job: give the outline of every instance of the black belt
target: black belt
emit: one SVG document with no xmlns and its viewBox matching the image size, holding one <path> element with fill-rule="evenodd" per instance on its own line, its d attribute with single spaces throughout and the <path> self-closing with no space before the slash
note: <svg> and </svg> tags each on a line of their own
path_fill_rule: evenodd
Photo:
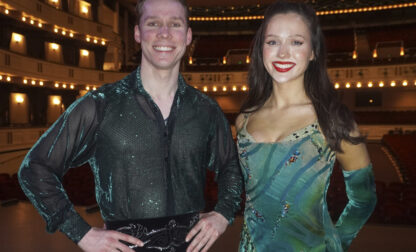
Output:
<svg viewBox="0 0 416 252">
<path fill-rule="evenodd" d="M 189 244 L 185 240 L 186 236 L 199 219 L 199 213 L 191 213 L 187 214 L 158 218 L 131 220 L 106 222 L 106 229 L 113 230 L 130 235 L 139 239 L 144 243 L 144 247 L 138 247 L 134 245 L 126 242 L 122 242 L 137 251 L 143 251 L 176 252 L 185 251 Z"/>
</svg>

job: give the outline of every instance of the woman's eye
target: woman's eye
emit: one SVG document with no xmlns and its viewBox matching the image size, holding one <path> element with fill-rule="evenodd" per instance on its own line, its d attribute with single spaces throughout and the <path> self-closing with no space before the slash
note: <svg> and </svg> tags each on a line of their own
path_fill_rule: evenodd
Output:
<svg viewBox="0 0 416 252">
<path fill-rule="evenodd" d="M 277 42 L 273 40 L 269 40 L 271 41 L 267 41 L 266 44 L 271 45 L 277 45 Z"/>
</svg>

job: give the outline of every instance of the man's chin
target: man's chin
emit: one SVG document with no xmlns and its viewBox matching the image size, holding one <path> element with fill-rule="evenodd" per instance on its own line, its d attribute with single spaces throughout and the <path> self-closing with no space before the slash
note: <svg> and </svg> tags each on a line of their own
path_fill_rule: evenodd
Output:
<svg viewBox="0 0 416 252">
<path fill-rule="evenodd" d="M 179 62 L 158 62 L 151 65 L 156 69 L 161 70 L 172 70 L 179 66 Z"/>
</svg>

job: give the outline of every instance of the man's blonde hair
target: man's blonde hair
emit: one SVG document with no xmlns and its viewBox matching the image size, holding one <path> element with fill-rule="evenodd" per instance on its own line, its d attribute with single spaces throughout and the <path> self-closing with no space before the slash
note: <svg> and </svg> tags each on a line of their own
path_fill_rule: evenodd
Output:
<svg viewBox="0 0 416 252">
<path fill-rule="evenodd" d="M 136 6 L 135 11 L 136 9 L 136 24 L 139 25 L 141 16 L 142 16 L 143 6 L 144 2 L 150 0 L 138 0 Z M 185 21 L 188 27 L 189 25 L 189 14 L 186 0 L 174 0 L 181 4 L 183 6 L 185 15 Z"/>
</svg>

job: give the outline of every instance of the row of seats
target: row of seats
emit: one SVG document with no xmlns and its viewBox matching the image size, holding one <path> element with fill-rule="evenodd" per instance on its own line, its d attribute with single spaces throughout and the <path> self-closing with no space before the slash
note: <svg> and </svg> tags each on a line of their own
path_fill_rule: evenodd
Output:
<svg viewBox="0 0 416 252">
<path fill-rule="evenodd" d="M 355 111 L 354 113 L 355 119 L 358 124 L 412 124 L 416 124 L 416 111 Z"/>
<path fill-rule="evenodd" d="M 252 46 L 253 35 L 224 35 L 220 36 L 199 36 L 194 39 L 195 48 L 191 56 L 196 60 L 199 58 L 216 58 L 218 62 L 222 62 L 222 57 L 226 56 L 227 51 L 233 49 L 245 49 L 248 51 Z M 378 46 L 381 54 L 384 49 L 383 43 L 391 43 L 395 41 L 398 43 L 397 57 L 401 59 L 407 58 L 400 56 L 400 47 L 403 45 L 409 55 L 411 49 L 416 47 L 416 32 L 411 25 L 402 25 L 398 26 L 374 27 L 359 31 L 361 35 L 364 34 L 368 41 L 368 45 L 369 55 L 372 54 L 372 50 Z M 342 57 L 344 64 L 346 59 L 352 60 L 351 54 L 355 48 L 354 41 L 354 29 L 344 29 L 340 30 L 324 30 L 325 43 L 328 54 L 328 60 L 330 64 L 336 64 L 337 58 Z M 387 60 L 391 60 L 396 56 L 392 55 Z M 389 38 L 384 37 L 387 31 Z M 380 60 L 371 58 L 371 60 Z M 345 56 L 343 58 L 341 54 Z"/>
<path fill-rule="evenodd" d="M 416 225 L 416 185 L 412 185 L 394 182 L 387 184 L 381 181 L 376 181 L 377 204 L 375 209 L 368 222 L 376 223 L 391 224 L 407 224 Z M 329 211 L 335 223 L 348 201 L 345 189 L 345 185 L 341 169 L 336 164 L 331 179 L 331 183 L 327 195 L 327 200 Z"/>
<path fill-rule="evenodd" d="M 383 144 L 390 150 L 393 155 L 397 160 L 403 176 L 405 181 L 411 184 L 416 185 L 416 139 L 416 134 L 390 134 L 388 135 L 384 135 L 382 139 Z"/>
<path fill-rule="evenodd" d="M 8 202 L 14 200 L 25 200 L 27 199 L 25 195 L 22 190 L 18 181 L 17 174 L 15 173 L 11 175 L 7 173 L 1 173 L 0 176 L 0 202 Z"/>
</svg>

